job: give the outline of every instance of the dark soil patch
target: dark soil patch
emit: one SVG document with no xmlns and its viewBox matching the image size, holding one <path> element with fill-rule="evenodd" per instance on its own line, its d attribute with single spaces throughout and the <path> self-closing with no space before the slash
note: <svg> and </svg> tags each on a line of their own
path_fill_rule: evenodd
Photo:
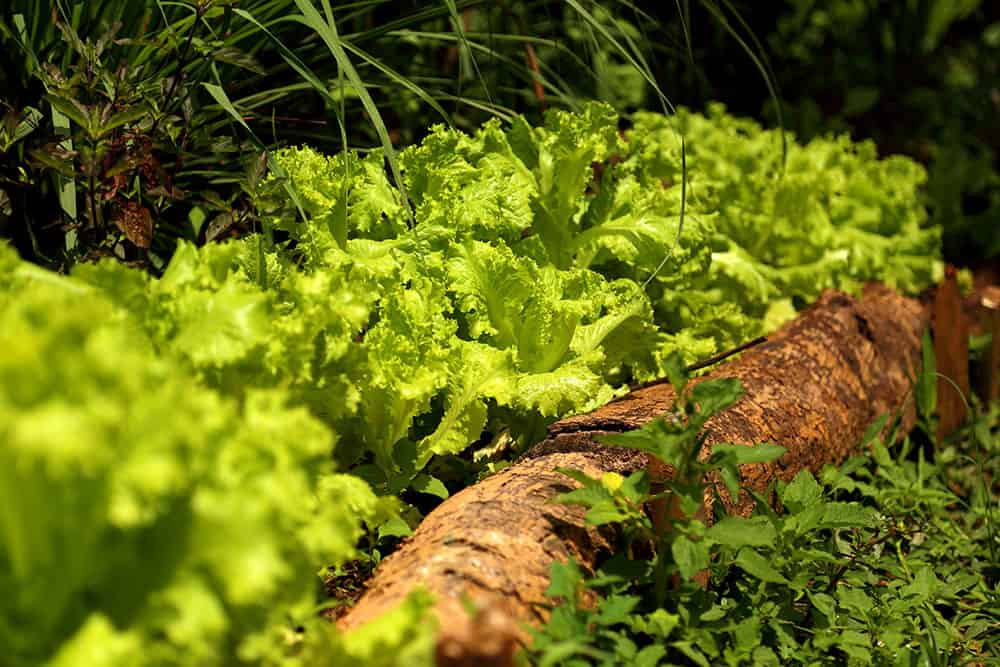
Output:
<svg viewBox="0 0 1000 667">
<path fill-rule="evenodd" d="M 325 578 L 324 585 L 327 597 L 327 605 L 323 611 L 323 615 L 332 621 L 336 621 L 348 612 L 367 589 L 367 585 L 373 569 L 371 563 L 359 560 L 344 563 L 339 573 Z"/>
</svg>

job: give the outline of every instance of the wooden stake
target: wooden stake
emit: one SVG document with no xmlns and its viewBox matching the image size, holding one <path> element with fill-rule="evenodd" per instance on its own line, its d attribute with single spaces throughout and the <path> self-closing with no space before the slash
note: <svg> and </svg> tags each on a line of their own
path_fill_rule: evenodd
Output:
<svg viewBox="0 0 1000 667">
<path fill-rule="evenodd" d="M 946 276 L 935 292 L 932 319 L 935 352 L 937 367 L 938 439 L 946 437 L 964 424 L 967 416 L 967 402 L 969 395 L 968 325 L 963 312 L 962 297 L 957 281 L 956 269 L 949 265 L 946 269 Z"/>
</svg>

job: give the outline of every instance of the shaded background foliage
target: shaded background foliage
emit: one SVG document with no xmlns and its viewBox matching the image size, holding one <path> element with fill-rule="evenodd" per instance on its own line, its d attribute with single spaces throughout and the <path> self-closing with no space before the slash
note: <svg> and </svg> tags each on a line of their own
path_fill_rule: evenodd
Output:
<svg viewBox="0 0 1000 667">
<path fill-rule="evenodd" d="M 882 154 L 905 153 L 929 166 L 927 201 L 933 220 L 945 228 L 945 255 L 952 261 L 968 263 L 1000 253 L 1000 182 L 997 172 L 1000 131 L 1000 4 L 975 0 L 909 0 L 893 2 L 874 0 L 788 0 L 780 3 L 737 3 L 733 6 L 762 44 L 781 95 L 784 125 L 803 140 L 828 132 L 849 132 L 854 140 L 873 138 Z M 692 43 L 696 45 L 693 74 L 688 76 L 683 103 L 698 106 L 713 98 L 725 101 L 733 112 L 756 116 L 773 125 L 778 121 L 777 110 L 769 100 L 754 67 L 720 23 L 704 20 L 691 22 Z"/>
<path fill-rule="evenodd" d="M 711 99 L 724 102 L 732 111 L 786 127 L 802 139 L 835 131 L 875 140 L 883 153 L 905 152 L 930 166 L 926 199 L 934 221 L 944 226 L 946 257 L 966 265 L 1000 253 L 1000 178 L 996 167 L 1000 142 L 1000 6 L 980 0 L 835 0 L 634 2 L 627 0 L 510 1 L 446 0 L 431 3 L 380 0 L 328 3 L 299 0 L 212 0 L 105 2 L 12 0 L 0 12 L 0 233 L 12 239 L 23 256 L 57 268 L 111 254 L 158 272 L 180 238 L 202 243 L 259 227 L 250 200 L 267 166 L 260 149 L 305 142 L 329 153 L 344 147 L 405 146 L 420 140 L 434 122 L 470 130 L 488 117 L 523 113 L 536 122 L 546 108 L 578 108 L 585 99 L 600 98 L 625 112 L 683 105 L 702 110 Z M 335 29 L 331 34 L 306 16 L 311 7 Z M 364 96 L 350 80 L 352 73 L 363 83 Z"/>
</svg>

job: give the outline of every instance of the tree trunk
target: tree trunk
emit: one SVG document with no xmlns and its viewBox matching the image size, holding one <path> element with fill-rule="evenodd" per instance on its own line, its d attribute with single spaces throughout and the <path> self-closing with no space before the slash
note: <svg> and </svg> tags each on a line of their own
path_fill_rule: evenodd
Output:
<svg viewBox="0 0 1000 667">
<path fill-rule="evenodd" d="M 573 558 L 586 570 L 593 570 L 617 545 L 614 528 L 594 529 L 585 525 L 582 507 L 550 503 L 552 498 L 575 487 L 576 483 L 555 471 L 559 466 L 579 469 L 594 477 L 612 471 L 625 475 L 649 465 L 653 479 L 671 474 L 669 468 L 639 452 L 599 445 L 594 436 L 637 428 L 668 411 L 675 397 L 668 383 L 658 383 L 635 391 L 591 413 L 553 423 L 547 439 L 533 448 L 516 464 L 449 498 L 425 518 L 414 534 L 379 566 L 364 597 L 338 623 L 344 630 L 361 624 L 394 607 L 417 585 L 435 594 L 442 635 L 438 647 L 439 664 L 505 664 L 524 635 L 520 623 L 538 625 L 546 621 L 545 593 L 552 561 Z M 838 463 L 854 452 L 866 428 L 881 414 L 900 412 L 908 425 L 914 422 L 910 380 L 919 371 L 920 337 L 928 319 L 920 304 L 874 284 L 859 301 L 836 291 L 826 291 L 815 305 L 757 346 L 701 378 L 736 377 L 742 381 L 747 396 L 706 425 L 706 447 L 723 441 L 751 445 L 765 440 L 787 447 L 787 454 L 775 463 L 743 466 L 741 473 L 744 486 L 763 492 L 774 479 L 790 480 L 802 468 L 817 472 L 827 463 Z M 748 515 L 754 505 L 747 497 L 732 499 L 720 488 L 726 511 Z M 483 611 L 477 619 L 465 613 L 468 603 Z"/>
</svg>

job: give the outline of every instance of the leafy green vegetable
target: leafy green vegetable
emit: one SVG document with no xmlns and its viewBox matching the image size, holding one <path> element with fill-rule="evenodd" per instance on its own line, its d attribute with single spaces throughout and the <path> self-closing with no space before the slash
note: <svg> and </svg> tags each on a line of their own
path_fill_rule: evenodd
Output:
<svg viewBox="0 0 1000 667">
<path fill-rule="evenodd" d="M 404 488 L 434 455 L 456 454 L 486 433 L 506 432 L 523 444 L 538 436 L 545 421 L 602 404 L 627 382 L 663 376 L 670 352 L 680 350 L 688 362 L 742 342 L 789 317 L 793 304 L 808 301 L 829 285 L 851 288 L 878 276 L 908 291 L 927 285 L 937 271 L 936 229 L 927 227 L 914 191 L 923 177 L 920 168 L 904 159 L 877 160 L 872 147 L 834 138 L 789 148 L 789 170 L 782 177 L 774 151 L 778 136 L 714 108 L 708 118 L 681 111 L 670 125 L 664 117 L 638 113 L 624 136 L 610 107 L 594 103 L 578 114 L 554 111 L 540 128 L 517 119 L 507 129 L 494 119 L 471 136 L 442 126 L 399 156 L 418 226 L 410 230 L 401 192 L 390 183 L 379 152 L 324 157 L 307 148 L 286 149 L 274 156 L 289 180 L 271 176 L 259 189 L 258 205 L 270 228 L 291 238 L 279 245 L 260 238 L 198 250 L 182 243 L 161 280 L 144 279 L 109 263 L 76 272 L 134 313 L 159 351 L 175 354 L 206 384 L 239 397 L 247 387 L 281 387 L 328 424 L 340 439 L 340 461 L 373 463 L 365 476 L 387 492 Z M 678 241 L 682 202 L 680 145 L 675 130 L 688 137 L 689 218 Z M 308 219 L 303 222 L 287 188 L 293 187 Z"/>
<path fill-rule="evenodd" d="M 329 430 L 302 408 L 288 407 L 288 394 L 277 389 L 248 389 L 240 401 L 227 398 L 200 384 L 168 355 L 160 356 L 131 315 L 82 282 L 48 274 L 18 263 L 9 249 L 0 246 L 0 468 L 0 585 L 3 594 L 0 640 L 14 664 L 162 664 L 246 662 L 295 664 L 297 624 L 322 632 L 314 619 L 316 570 L 354 556 L 363 521 L 377 522 L 391 507 L 354 476 L 333 474 L 328 458 L 334 441 Z M 207 305 L 201 312 L 226 325 L 223 345 L 212 343 L 194 349 L 222 362 L 242 353 L 243 334 L 258 327 L 247 314 L 258 301 L 220 292 L 218 307 Z"/>
</svg>

